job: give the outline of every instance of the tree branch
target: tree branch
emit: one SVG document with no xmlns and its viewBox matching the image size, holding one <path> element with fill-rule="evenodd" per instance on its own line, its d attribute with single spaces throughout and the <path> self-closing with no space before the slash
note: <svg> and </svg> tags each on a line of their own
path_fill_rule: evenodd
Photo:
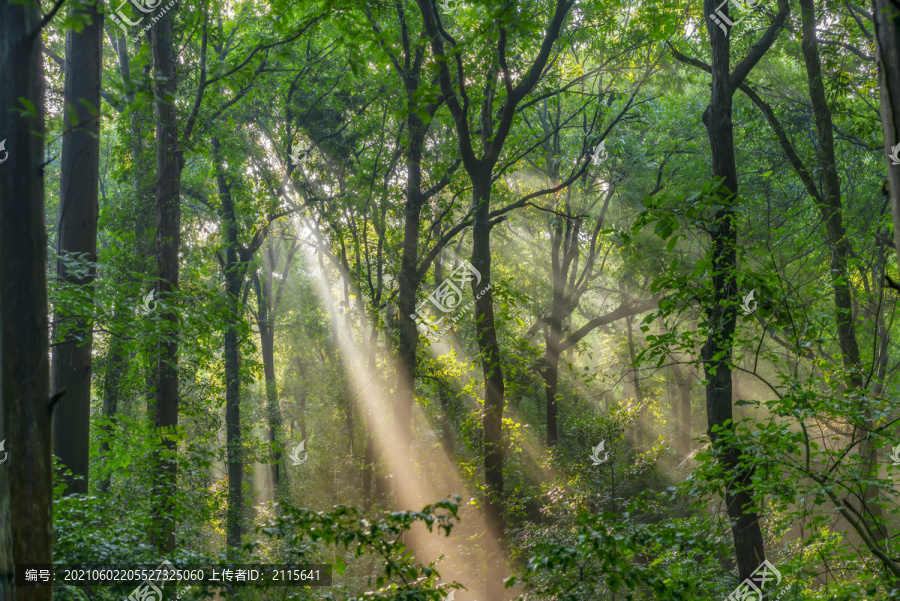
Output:
<svg viewBox="0 0 900 601">
<path fill-rule="evenodd" d="M 598 327 L 610 324 L 626 317 L 635 316 L 658 307 L 659 299 L 661 295 L 656 294 L 653 298 L 631 305 L 622 304 L 613 311 L 604 315 L 592 319 L 586 324 L 570 335 L 560 345 L 560 353 L 572 347 L 578 343 L 592 331 Z"/>
<path fill-rule="evenodd" d="M 776 40 L 790 13 L 790 5 L 789 0 L 778 0 L 779 11 L 773 21 L 759 40 L 751 48 L 747 55 L 734 69 L 729 78 L 729 84 L 732 90 L 737 88 Z"/>
</svg>

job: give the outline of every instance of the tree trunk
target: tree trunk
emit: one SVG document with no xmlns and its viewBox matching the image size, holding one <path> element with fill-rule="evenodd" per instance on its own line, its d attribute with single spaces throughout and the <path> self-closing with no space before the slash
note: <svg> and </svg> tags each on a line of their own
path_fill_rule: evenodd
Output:
<svg viewBox="0 0 900 601">
<path fill-rule="evenodd" d="M 418 249 L 422 208 L 425 198 L 421 191 L 421 161 L 427 128 L 414 112 L 408 116 L 409 136 L 409 148 L 406 156 L 407 170 L 407 185 L 404 218 L 404 236 L 399 279 L 398 307 L 400 315 L 399 326 L 397 385 L 397 395 L 395 403 L 395 418 L 400 457 L 409 457 L 416 368 L 416 355 L 419 342 L 419 337 L 415 319 L 417 291 L 420 283 L 418 273 L 419 264 Z"/>
<path fill-rule="evenodd" d="M 840 184 L 835 159 L 831 111 L 826 97 L 821 70 L 821 62 L 816 39 L 816 18 L 813 0 L 800 0 L 802 23 L 802 49 L 806 66 L 811 103 L 814 112 L 818 145 L 818 159 L 822 182 L 822 202 L 818 204 L 826 226 L 827 239 L 830 250 L 830 274 L 834 291 L 835 319 L 843 365 L 848 374 L 847 380 L 849 389 L 859 389 L 864 386 L 860 368 L 860 355 L 855 330 L 853 311 L 853 303 L 846 266 L 851 250 L 842 221 L 842 206 Z M 863 484 L 860 496 L 860 510 L 873 535 L 879 543 L 887 536 L 880 523 L 883 519 L 881 508 L 872 500 L 877 500 L 879 493 L 877 486 Z M 865 459 L 865 482 L 878 474 L 878 452 L 867 435 L 860 445 L 860 453 Z M 863 425 L 868 433 L 874 429 L 874 421 L 869 417 Z"/>
<path fill-rule="evenodd" d="M 859 351 L 855 334 L 852 309 L 852 301 L 846 267 L 846 259 L 851 252 L 842 221 L 840 184 L 835 161 L 831 112 L 825 95 L 815 31 L 816 24 L 813 0 L 800 0 L 802 19 L 802 48 L 807 70 L 809 91 L 816 124 L 818 147 L 818 158 L 822 182 L 822 200 L 819 207 L 825 222 L 831 258 L 830 271 L 835 301 L 835 319 L 844 367 L 850 374 L 849 383 L 855 388 L 862 387 L 862 379 L 859 370 Z"/>
<path fill-rule="evenodd" d="M 82 277 L 77 270 L 71 272 L 63 260 L 65 256 L 96 262 L 99 172 L 100 86 L 103 32 L 103 20 L 95 4 L 88 4 L 78 11 L 91 20 L 79 34 L 70 28 L 66 34 L 64 101 L 64 125 L 61 154 L 57 276 L 65 285 L 91 288 L 97 271 L 93 267 Z M 92 321 L 85 317 L 76 317 L 76 329 L 62 332 L 65 339 L 53 348 L 51 367 L 51 389 L 68 391 L 57 405 L 53 420 L 53 441 L 54 453 L 63 465 L 71 469 L 73 477 L 65 494 L 87 493 L 89 472 L 89 431 L 91 392 L 92 348 Z M 68 317 L 57 310 L 54 318 L 56 331 L 61 331 L 60 322 Z"/>
<path fill-rule="evenodd" d="M 258 275 L 254 274 L 254 281 L 257 299 L 262 358 L 263 358 L 267 405 L 267 430 L 266 439 L 271 448 L 275 447 L 281 428 L 282 417 L 278 399 L 274 365 L 274 327 L 270 320 L 271 298 L 271 272 L 272 266 L 267 263 L 264 283 L 260 285 Z M 270 472 L 273 489 L 277 499 L 280 488 L 280 466 L 282 459 L 282 453 L 277 450 L 272 452 L 270 467 Z"/>
<path fill-rule="evenodd" d="M 730 53 L 730 38 L 711 19 L 706 20 L 711 42 L 711 98 L 703 116 L 711 147 L 713 174 L 723 180 L 718 192 L 720 207 L 716 212 L 710 228 L 712 251 L 712 302 L 706 309 L 709 334 L 701 352 L 707 384 L 706 396 L 708 435 L 719 452 L 725 471 L 725 497 L 728 514 L 732 522 L 732 531 L 740 580 L 747 579 L 766 557 L 757 513 L 751 509 L 751 497 L 748 491 L 738 489 L 751 479 L 752 471 L 738 469 L 740 449 L 720 442 L 720 429 L 733 428 L 732 417 L 732 351 L 738 301 L 736 244 L 737 236 L 734 207 L 738 186 L 734 149 L 732 102 L 735 89 L 752 66 L 746 67 L 741 76 L 733 78 L 729 71 Z M 764 37 L 769 36 L 768 46 L 760 41 L 751 50 L 758 60 L 774 40 L 771 26 Z M 715 14 L 717 0 L 704 0 L 704 14 Z M 779 16 L 783 23 L 782 11 L 784 0 L 779 1 Z M 744 68 L 749 57 L 738 66 Z"/>
<path fill-rule="evenodd" d="M 476 207 L 473 226 L 473 240 L 472 263 L 481 275 L 481 282 L 472 281 L 473 293 L 476 297 L 475 304 L 476 332 L 485 385 L 485 397 L 483 421 L 484 441 L 484 467 L 486 491 L 486 521 L 501 549 L 505 547 L 503 541 L 505 530 L 503 515 L 503 469 L 504 453 L 502 431 L 502 420 L 504 400 L 504 384 L 500 352 L 495 325 L 491 279 L 490 221 L 489 216 L 491 185 L 491 169 L 485 169 L 481 176 L 473 179 L 473 202 Z M 490 563 L 487 581 L 487 598 L 503 599 L 503 586 L 498 574 L 502 567 L 502 553 L 497 553 Z"/>
<path fill-rule="evenodd" d="M 132 80 L 130 59 L 127 46 L 128 38 L 119 34 L 118 28 L 112 27 L 108 32 L 109 39 L 116 52 L 118 66 L 126 101 L 126 112 L 129 118 L 132 168 L 132 183 L 136 205 L 136 214 L 133 226 L 136 232 L 135 252 L 132 261 L 127 262 L 128 269 L 147 274 L 154 272 L 156 267 L 150 263 L 155 253 L 153 238 L 155 231 L 155 213 L 154 191 L 148 184 L 151 164 L 143 157 L 143 123 L 151 120 L 150 107 L 142 104 L 135 104 L 136 88 Z M 123 344 L 117 336 L 110 336 L 104 382 L 103 412 L 108 419 L 113 420 L 119 408 L 121 378 L 128 368 L 128 357 L 123 348 Z M 111 474 L 106 473 L 100 485 L 102 492 L 109 492 L 111 485 Z M 147 373 L 148 390 L 155 388 L 155 375 Z M 105 455 L 109 453 L 109 443 L 102 442 L 100 451 Z M 122 316 L 116 309 L 113 322 L 117 323 Z M 141 38 L 136 38 L 134 50 L 139 51 Z M 149 74 L 152 65 L 148 62 L 145 66 L 145 74 Z"/>
<path fill-rule="evenodd" d="M 37 4 L 20 4 L 4 1 L 0 2 L 0 72 L 5 77 L 0 89 L 0 127 L 6 147 L 0 154 L 0 252 L 0 319 L 0 427 L 5 443 L 0 459 L 6 460 L 0 471 L 0 576 L 0 598 L 12 601 L 51 601 L 52 588 L 15 588 L 12 578 L 15 564 L 52 564 L 51 407 L 49 401 L 49 355 L 46 271 L 47 243 L 45 229 L 43 166 L 44 160 L 44 85 L 42 60 L 41 11 Z M 23 98 L 34 107 L 34 112 L 19 112 Z"/>
<path fill-rule="evenodd" d="M 121 376 L 126 366 L 125 357 L 117 337 L 113 337 L 110 342 L 109 358 L 104 380 L 103 415 L 111 421 L 115 419 L 117 413 L 120 389 Z M 111 485 L 111 474 L 109 471 L 101 482 L 101 490 L 105 493 L 109 492 Z M 105 441 L 101 443 L 100 451 L 103 455 L 108 456 L 110 449 L 109 443 Z M 106 428 L 105 432 L 108 436 L 112 432 Z"/>
<path fill-rule="evenodd" d="M 177 428 L 179 406 L 178 367 L 178 316 L 174 308 L 179 276 L 180 224 L 180 174 L 183 163 L 181 152 L 178 148 L 175 101 L 167 100 L 176 94 L 175 54 L 173 46 L 171 13 L 166 13 L 151 28 L 151 39 L 155 82 L 154 89 L 156 120 L 157 164 L 157 256 L 158 274 L 157 297 L 169 307 L 161 316 L 169 335 L 168 339 L 159 343 L 157 351 L 157 382 L 155 404 L 151 419 L 158 431 Z M 164 445 L 169 457 L 158 458 L 154 476 L 153 498 L 155 522 L 158 526 L 153 538 L 157 547 L 170 552 L 175 549 L 175 525 L 172 499 L 176 493 L 177 475 L 176 448 L 174 440 L 169 439 Z"/>
<path fill-rule="evenodd" d="M 240 365 L 238 329 L 241 311 L 242 265 L 240 261 L 236 214 L 230 187 L 222 165 L 221 146 L 218 138 L 213 138 L 212 144 L 221 209 L 221 216 L 225 231 L 225 260 L 223 268 L 226 285 L 226 301 L 228 308 L 228 323 L 224 337 L 224 352 L 226 391 L 226 443 L 228 490 L 228 503 L 226 523 L 226 551 L 231 557 L 241 544 L 243 524 L 243 487 L 242 440 L 240 422 Z"/>
<path fill-rule="evenodd" d="M 638 415 L 635 426 L 635 448 L 639 448 L 643 447 L 645 440 L 645 428 L 643 423 L 645 412 L 642 390 L 640 383 L 638 369 L 636 365 L 637 361 L 632 329 L 633 325 L 633 317 L 629 315 L 626 319 L 627 338 L 631 365 L 633 391 L 638 408 Z"/>
<path fill-rule="evenodd" d="M 562 323 L 565 311 L 565 275 L 560 259 L 560 248 L 563 236 L 563 219 L 557 219 L 552 233 L 551 266 L 553 282 L 553 287 L 549 328 L 545 341 L 546 345 L 544 361 L 545 365 L 542 375 L 545 383 L 547 432 L 547 446 L 556 446 L 558 439 L 558 387 L 562 332 Z"/>
<path fill-rule="evenodd" d="M 872 0 L 876 54 L 880 92 L 882 121 L 885 144 L 885 158 L 888 177 L 893 220 L 894 244 L 900 263 L 900 165 L 895 165 L 887 158 L 894 146 L 900 143 L 900 7 L 890 0 Z"/>
<path fill-rule="evenodd" d="M 674 364 L 672 368 L 681 401 L 680 418 L 677 436 L 677 442 L 678 454 L 683 457 L 687 456 L 690 451 L 691 407 L 691 388 L 690 375 L 685 376 L 679 365 Z"/>
</svg>

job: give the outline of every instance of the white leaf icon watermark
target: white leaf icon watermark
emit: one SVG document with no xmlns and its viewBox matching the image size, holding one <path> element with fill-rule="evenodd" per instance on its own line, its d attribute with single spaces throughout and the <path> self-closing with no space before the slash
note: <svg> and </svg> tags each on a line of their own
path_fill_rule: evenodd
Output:
<svg viewBox="0 0 900 601">
<path fill-rule="evenodd" d="M 295 466 L 304 463 L 308 458 L 308 453 L 305 449 L 305 444 L 306 440 L 304 439 L 293 448 L 289 456 Z M 301 460 L 300 456 L 301 452 L 303 454 L 303 458 Z"/>
</svg>

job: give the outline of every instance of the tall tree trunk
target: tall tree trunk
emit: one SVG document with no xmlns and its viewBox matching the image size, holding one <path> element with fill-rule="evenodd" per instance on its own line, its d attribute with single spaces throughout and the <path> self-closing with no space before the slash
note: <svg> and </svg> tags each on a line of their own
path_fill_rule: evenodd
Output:
<svg viewBox="0 0 900 601">
<path fill-rule="evenodd" d="M 258 275 L 254 274 L 254 282 L 257 298 L 260 335 L 266 390 L 267 408 L 267 428 L 266 439 L 268 444 L 274 448 L 281 428 L 282 417 L 278 399 L 274 365 L 274 327 L 270 320 L 271 298 L 271 266 L 267 264 L 264 284 L 260 284 Z M 280 488 L 280 466 L 283 454 L 277 450 L 272 453 L 270 467 L 270 475 L 276 499 Z"/>
<path fill-rule="evenodd" d="M 157 386 L 152 421 L 158 430 L 177 428 L 179 406 L 178 369 L 178 316 L 174 308 L 179 276 L 180 224 L 180 175 L 183 164 L 181 151 L 178 146 L 175 102 L 169 100 L 176 95 L 176 59 L 172 39 L 172 13 L 167 13 L 151 28 L 151 39 L 155 80 L 154 89 L 156 120 L 157 164 L 157 232 L 158 298 L 169 307 L 161 316 L 166 325 L 168 338 L 158 344 L 157 363 Z M 163 550 L 172 551 L 175 547 L 175 524 L 172 507 L 177 483 L 177 463 L 174 456 L 176 449 L 174 440 L 170 439 L 165 442 L 168 458 L 158 458 L 154 475 L 153 500 L 155 521 L 158 527 L 154 535 L 154 543 Z"/>
<path fill-rule="evenodd" d="M 11 578 L 15 564 L 52 564 L 52 542 L 51 406 L 49 396 L 49 354 L 43 166 L 44 160 L 44 84 L 42 58 L 41 11 L 37 4 L 0 1 L 0 72 L 5 77 L 0 89 L 0 127 L 6 147 L 0 154 L 0 263 L 0 328 L 0 408 L 4 446 L 4 465 L 0 472 L 0 574 L 0 598 L 12 601 L 51 601 L 52 588 L 16 588 Z M 13 110 L 22 107 L 22 98 L 35 108 L 30 113 Z"/>
<path fill-rule="evenodd" d="M 626 327 L 630 361 L 632 367 L 631 371 L 633 390 L 638 408 L 638 415 L 635 427 L 635 444 L 636 448 L 643 447 L 645 440 L 645 430 L 644 421 L 645 411 L 644 402 L 637 365 L 636 351 L 633 339 L 633 317 L 629 315 L 626 319 Z"/>
<path fill-rule="evenodd" d="M 490 220 L 489 213 L 491 186 L 491 170 L 487 167 L 479 178 L 473 177 L 473 202 L 476 207 L 473 228 L 473 240 L 472 263 L 481 275 L 481 282 L 472 281 L 473 293 L 476 297 L 475 304 L 476 332 L 485 385 L 485 400 L 483 420 L 484 444 L 484 467 L 486 491 L 486 522 L 502 550 L 505 529 L 502 500 L 504 487 L 503 472 L 504 453 L 502 431 L 502 420 L 504 401 L 504 384 L 501 359 L 495 324 L 491 278 Z M 498 552 L 490 563 L 487 581 L 487 598 L 494 599 L 503 599 L 503 586 L 498 574 L 502 568 L 503 554 Z"/>
<path fill-rule="evenodd" d="M 673 373 L 679 393 L 681 404 L 679 425 L 677 435 L 677 442 L 678 454 L 683 457 L 687 456 L 690 450 L 691 408 L 691 387 L 690 376 L 685 376 L 679 365 L 673 364 L 672 369 Z"/>
<path fill-rule="evenodd" d="M 143 123 L 152 119 L 151 107 L 135 103 L 136 87 L 131 74 L 131 65 L 127 45 L 128 38 L 119 34 L 118 28 L 114 26 L 106 32 L 115 51 L 126 102 L 126 113 L 129 118 L 132 168 L 132 182 L 137 213 L 133 226 L 137 233 L 133 260 L 126 263 L 129 269 L 147 274 L 155 271 L 155 265 L 149 264 L 155 253 L 153 237 L 155 233 L 155 192 L 147 183 L 152 178 L 146 174 L 153 166 L 143 158 Z M 118 412 L 121 394 L 120 387 L 121 378 L 128 368 L 128 356 L 119 337 L 111 335 L 108 347 L 107 363 L 104 381 L 103 414 L 112 421 Z M 107 473 L 100 485 L 102 492 L 109 492 L 111 485 L 111 474 Z M 155 376 L 147 373 L 147 379 L 154 384 L 147 386 L 147 390 L 155 389 Z M 100 450 L 105 456 L 110 450 L 109 443 L 103 442 Z M 117 309 L 112 322 L 117 323 L 122 316 Z M 152 65 L 148 62 L 144 67 L 146 76 L 151 71 Z M 141 37 L 135 39 L 135 51 L 139 51 Z"/>
<path fill-rule="evenodd" d="M 891 0 L 872 0 L 876 55 L 880 93 L 882 122 L 885 145 L 885 157 L 888 179 L 893 221 L 894 243 L 898 258 L 900 264 L 900 165 L 895 165 L 887 158 L 894 146 L 900 143 L 900 6 Z"/>
<path fill-rule="evenodd" d="M 832 117 L 822 80 L 821 63 L 816 36 L 816 18 L 813 0 L 800 0 L 802 23 L 802 49 L 806 66 L 811 102 L 815 118 L 818 147 L 818 159 L 822 181 L 822 202 L 818 204 L 825 223 L 830 253 L 830 272 L 834 293 L 835 319 L 840 350 L 849 388 L 858 390 L 864 386 L 860 368 L 860 355 L 854 325 L 853 304 L 846 265 L 852 251 L 843 225 L 840 183 L 835 159 Z M 881 509 L 877 504 L 879 493 L 877 486 L 863 484 L 860 494 L 860 510 L 873 537 L 880 543 L 887 536 L 880 523 L 883 519 Z M 878 452 L 867 434 L 860 444 L 860 455 L 865 458 L 865 482 L 878 473 Z M 868 433 L 874 429 L 874 421 L 868 416 L 863 426 Z"/>
<path fill-rule="evenodd" d="M 241 544 L 243 525 L 243 487 L 242 441 L 240 423 L 240 366 L 238 329 L 241 311 L 242 265 L 240 261 L 236 214 L 229 184 L 222 166 L 221 148 L 219 138 L 213 138 L 212 144 L 225 236 L 226 253 L 223 267 L 226 285 L 226 301 L 228 308 L 228 323 L 224 337 L 224 352 L 226 391 L 226 444 L 228 488 L 228 503 L 226 523 L 226 543 L 228 555 L 232 555 Z"/>
<path fill-rule="evenodd" d="M 558 439 L 558 388 L 560 356 L 561 352 L 560 348 L 562 337 L 562 324 L 565 312 L 565 294 L 566 278 L 560 258 L 560 249 L 563 237 L 563 219 L 557 219 L 552 233 L 551 266 L 553 282 L 553 287 L 549 328 L 545 341 L 546 347 L 542 375 L 545 385 L 547 431 L 547 446 L 556 446 Z"/>
<path fill-rule="evenodd" d="M 126 365 L 124 352 L 117 337 L 112 337 L 110 344 L 109 357 L 104 379 L 103 394 L 103 415 L 112 422 L 115 418 L 118 410 L 118 404 L 120 393 L 121 378 Z M 102 492 L 109 492 L 111 485 L 111 473 L 107 472 L 100 485 Z M 100 452 L 106 456 L 110 451 L 109 443 L 105 441 L 101 443 Z M 106 435 L 110 435 L 111 431 L 107 428 Z"/>
<path fill-rule="evenodd" d="M 103 30 L 103 20 L 94 3 L 78 9 L 90 21 L 79 34 L 70 28 L 66 34 L 64 101 L 64 126 L 61 157 L 57 276 L 65 285 L 91 288 L 96 272 L 93 267 L 82 276 L 79 270 L 70 271 L 64 258 L 71 257 L 96 262 L 99 172 L 100 88 Z M 89 433 L 92 356 L 92 324 L 90 318 L 78 317 L 76 329 L 64 333 L 65 339 L 53 348 L 51 367 L 51 390 L 67 389 L 66 395 L 58 404 L 53 419 L 53 441 L 54 453 L 63 465 L 71 469 L 73 477 L 66 494 L 87 493 L 89 472 Z M 55 314 L 56 331 L 60 330 L 60 321 L 68 317 L 57 310 Z"/>
<path fill-rule="evenodd" d="M 766 557 L 757 513 L 752 509 L 751 496 L 745 487 L 752 477 L 752 470 L 739 469 L 741 450 L 720 441 L 720 431 L 732 428 L 732 353 L 738 301 L 737 278 L 737 233 L 734 206 L 737 196 L 738 185 L 735 159 L 732 114 L 733 93 L 777 38 L 790 10 L 787 0 L 778 0 L 779 12 L 760 40 L 751 47 L 747 56 L 730 72 L 730 37 L 711 19 L 706 20 L 711 43 L 711 98 L 703 117 L 711 148 L 713 175 L 723 180 L 718 192 L 720 208 L 716 210 L 711 228 L 712 264 L 712 301 L 706 308 L 709 334 L 701 350 L 704 372 L 707 380 L 706 397 L 708 434 L 720 457 L 725 473 L 725 500 L 731 523 L 740 580 L 747 579 Z M 717 0 L 704 0 L 704 15 L 715 14 L 717 7 Z"/>
<path fill-rule="evenodd" d="M 420 282 L 418 274 L 419 262 L 418 249 L 422 208 L 425 198 L 421 191 L 421 161 L 427 128 L 414 112 L 408 116 L 409 136 L 409 147 L 406 155 L 407 183 L 404 218 L 404 236 L 399 279 L 398 307 L 400 312 L 399 327 L 397 385 L 397 395 L 395 403 L 395 415 L 396 429 L 402 457 L 408 457 L 411 440 L 412 409 L 414 402 L 414 385 L 416 369 L 416 357 L 419 341 L 418 331 L 415 320 L 416 296 Z"/>
<path fill-rule="evenodd" d="M 813 0 L 800 0 L 802 19 L 802 48 L 807 70 L 809 91 L 815 118 L 818 146 L 818 159 L 822 181 L 822 202 L 819 207 L 825 223 L 831 259 L 830 272 L 834 292 L 835 318 L 844 367 L 849 373 L 849 384 L 855 388 L 862 387 L 862 379 L 859 370 L 859 353 L 854 326 L 852 300 L 845 261 L 850 254 L 849 241 L 846 236 L 842 220 L 840 183 L 835 160 L 831 112 L 825 95 L 815 30 L 816 23 Z"/>
</svg>

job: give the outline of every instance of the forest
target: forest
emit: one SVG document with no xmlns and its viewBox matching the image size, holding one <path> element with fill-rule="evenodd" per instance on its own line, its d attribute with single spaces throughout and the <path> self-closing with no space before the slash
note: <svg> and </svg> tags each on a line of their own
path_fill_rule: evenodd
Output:
<svg viewBox="0 0 900 601">
<path fill-rule="evenodd" d="M 0 601 L 700 601 L 900 601 L 900 323 L 895 324 L 900 288 L 900 10 L 896 0 L 321 0 L 0 0 Z"/>
</svg>

